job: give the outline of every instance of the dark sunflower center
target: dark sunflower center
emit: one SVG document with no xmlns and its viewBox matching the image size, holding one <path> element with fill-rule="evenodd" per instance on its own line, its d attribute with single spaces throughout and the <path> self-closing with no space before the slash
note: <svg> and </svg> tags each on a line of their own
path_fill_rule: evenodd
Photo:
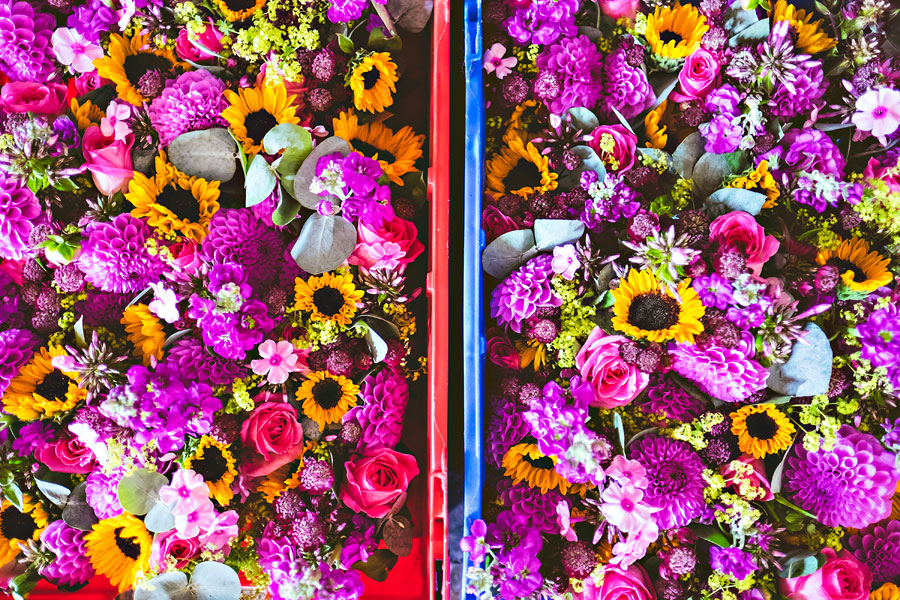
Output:
<svg viewBox="0 0 900 600">
<path fill-rule="evenodd" d="M 362 76 L 365 90 L 370 90 L 379 82 L 381 74 L 379 70 L 373 67 Z"/>
<path fill-rule="evenodd" d="M 252 8 L 256 4 L 255 0 L 224 0 L 225 6 L 230 10 L 237 13 Z"/>
<path fill-rule="evenodd" d="M 361 153 L 366 156 L 372 158 L 377 154 L 379 159 L 389 163 L 395 162 L 396 156 L 389 152 L 357 139 L 354 139 L 352 143 L 354 150 Z"/>
<path fill-rule="evenodd" d="M 629 307 L 628 322 L 632 325 L 644 330 L 651 331 L 666 329 L 678 323 L 680 312 L 680 307 L 674 298 L 655 293 L 645 293 L 634 297 Z"/>
<path fill-rule="evenodd" d="M 662 31 L 659 35 L 660 39 L 664 44 L 668 44 L 669 42 L 674 41 L 676 45 L 682 41 L 683 37 L 679 34 L 675 32 L 671 31 Z"/>
<path fill-rule="evenodd" d="M 832 258 L 827 261 L 827 264 L 837 267 L 841 275 L 850 270 L 853 274 L 853 280 L 857 282 L 865 281 L 867 277 L 863 270 L 852 262 L 845 259 L 836 258 Z"/>
<path fill-rule="evenodd" d="M 525 454 L 522 458 L 532 466 L 538 469 L 547 470 L 552 470 L 554 466 L 552 459 L 546 456 L 542 456 L 538 458 L 533 458 Z"/>
<path fill-rule="evenodd" d="M 318 311 L 323 315 L 331 317 L 339 313 L 345 302 L 342 293 L 338 290 L 332 287 L 323 287 L 313 292 L 313 303 Z"/>
<path fill-rule="evenodd" d="M 541 173 L 537 166 L 530 162 L 524 159 L 519 159 L 518 163 L 507 175 L 504 179 L 504 185 L 507 191 L 515 191 L 523 188 L 540 186 L 541 182 Z"/>
<path fill-rule="evenodd" d="M 71 380 L 64 374 L 57 369 L 45 375 L 42 380 L 35 388 L 35 393 L 49 400 L 58 401 L 64 400 Z"/>
<path fill-rule="evenodd" d="M 140 555 L 140 545 L 132 538 L 121 537 L 120 534 L 123 528 L 117 528 L 115 531 L 115 542 L 120 551 L 127 557 L 132 560 L 136 560 Z"/>
<path fill-rule="evenodd" d="M 165 187 L 156 199 L 156 203 L 162 205 L 180 219 L 195 223 L 199 221 L 200 215 L 200 206 L 198 202 L 194 197 L 190 190 L 185 190 L 175 185 L 170 185 Z"/>
<path fill-rule="evenodd" d="M 266 110 L 259 110 L 248 114 L 245 118 L 245 125 L 247 132 L 247 137 L 251 139 L 255 145 L 261 144 L 264 137 L 277 123 L 275 117 Z"/>
<path fill-rule="evenodd" d="M 146 52 L 142 52 L 137 54 L 125 57 L 123 65 L 123 69 L 127 79 L 135 87 L 140 87 L 142 78 L 147 74 L 151 72 L 166 73 L 170 71 L 173 65 L 167 58 Z"/>
<path fill-rule="evenodd" d="M 203 476 L 204 480 L 211 483 L 216 483 L 224 476 L 227 471 L 228 463 L 220 448 L 213 446 L 209 446 L 204 449 L 204 453 L 202 458 L 196 459 L 191 462 L 192 469 Z"/>
<path fill-rule="evenodd" d="M 340 383 L 330 378 L 328 378 L 316 383 L 313 387 L 312 394 L 314 399 L 321 408 L 328 410 L 339 405 L 342 395 L 342 389 Z"/>
<path fill-rule="evenodd" d="M 0 533 L 8 540 L 14 539 L 25 540 L 31 539 L 37 526 L 33 518 L 28 513 L 23 513 L 13 506 L 9 506 L 0 513 Z"/>
<path fill-rule="evenodd" d="M 774 419 L 767 413 L 755 413 L 748 416 L 745 421 L 747 431 L 750 436 L 763 441 L 772 439 L 778 431 L 778 425 Z"/>
</svg>

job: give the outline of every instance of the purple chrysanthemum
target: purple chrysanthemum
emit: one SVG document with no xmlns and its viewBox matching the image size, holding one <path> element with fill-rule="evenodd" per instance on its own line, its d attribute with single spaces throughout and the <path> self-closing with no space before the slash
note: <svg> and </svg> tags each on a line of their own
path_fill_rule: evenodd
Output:
<svg viewBox="0 0 900 600">
<path fill-rule="evenodd" d="M 794 455 L 789 458 L 785 472 L 784 489 L 798 506 L 811 513 L 826 526 L 863 528 L 890 515 L 892 497 L 896 490 L 900 475 L 895 466 L 895 455 L 885 449 L 875 437 L 860 432 L 845 424 L 838 432 L 838 438 L 833 449 L 810 452 L 798 444 L 794 448 Z"/>
<path fill-rule="evenodd" d="M 548 107 L 554 114 L 561 114 L 569 108 L 580 107 L 593 108 L 600 99 L 603 89 L 601 81 L 602 57 L 595 44 L 585 34 L 575 37 L 565 38 L 545 49 L 538 57 L 536 63 L 539 71 L 549 71 L 557 74 L 562 84 L 562 89 L 558 97 L 548 103 Z"/>
<path fill-rule="evenodd" d="M 48 14 L 36 12 L 34 3 L 14 0 L 0 0 L 0 60 L 3 72 L 13 81 L 31 81 L 46 82 L 53 76 L 54 67 L 51 37 L 56 24 L 54 17 Z"/>
<path fill-rule="evenodd" d="M 168 351 L 164 361 L 177 369 L 182 379 L 188 381 L 202 381 L 214 386 L 231 384 L 236 378 L 246 377 L 247 371 L 239 362 L 219 357 L 208 352 L 201 341 L 192 337 L 180 338 Z"/>
<path fill-rule="evenodd" d="M 890 304 L 885 308 L 874 311 L 866 321 L 857 326 L 857 331 L 862 346 L 861 353 L 862 358 L 870 361 L 874 367 L 886 367 L 889 381 L 895 390 L 900 390 L 900 308 L 895 304 Z"/>
<path fill-rule="evenodd" d="M 823 96 L 828 86 L 828 80 L 824 75 L 821 61 L 812 61 L 799 68 L 792 71 L 795 79 L 792 83 L 793 90 L 789 89 L 784 82 L 778 84 L 768 105 L 770 111 L 773 116 L 788 119 L 801 115 L 809 114 L 815 106 L 817 101 Z"/>
<path fill-rule="evenodd" d="M 361 388 L 362 405 L 353 408 L 345 415 L 344 420 L 356 420 L 362 428 L 362 435 L 360 439 L 360 449 L 367 450 L 393 448 L 399 443 L 403 428 L 403 419 L 409 396 L 409 388 L 405 377 L 400 373 L 385 369 L 365 379 Z"/>
<path fill-rule="evenodd" d="M 11 329 L 0 332 L 0 394 L 4 393 L 12 378 L 16 376 L 20 368 L 32 358 L 35 347 L 40 343 L 40 339 L 29 330 L 19 329 Z"/>
<path fill-rule="evenodd" d="M 117 489 L 123 473 L 117 472 L 105 474 L 101 471 L 94 471 L 87 476 L 85 482 L 86 500 L 100 520 L 121 515 L 124 511 L 118 499 Z"/>
<path fill-rule="evenodd" d="M 605 57 L 603 62 L 602 79 L 604 101 L 600 108 L 600 113 L 607 117 L 614 117 L 613 108 L 619 111 L 626 119 L 631 119 L 642 112 L 656 99 L 643 68 L 630 65 L 627 60 L 627 51 L 623 48 L 619 48 Z"/>
<path fill-rule="evenodd" d="M 55 559 L 41 568 L 40 575 L 60 586 L 75 586 L 88 582 L 95 574 L 87 551 L 85 539 L 87 532 L 76 529 L 68 525 L 61 520 L 51 522 L 41 534 L 41 541 L 44 547 L 56 555 Z"/>
<path fill-rule="evenodd" d="M 149 252 L 146 243 L 151 237 L 151 231 L 143 221 L 126 214 L 120 214 L 110 223 L 96 223 L 89 228 L 85 239 L 82 244 L 82 253 L 79 259 L 79 266 L 86 276 L 87 281 L 104 291 L 120 293 L 133 293 L 141 290 L 159 279 L 165 268 L 163 261 Z"/>
<path fill-rule="evenodd" d="M 510 479 L 502 479 L 497 486 L 498 494 L 504 506 L 509 507 L 514 514 L 525 519 L 537 530 L 543 533 L 558 533 L 557 512 L 557 505 L 561 502 L 565 501 L 565 497 L 556 490 L 549 490 L 545 493 L 524 483 L 514 484 Z"/>
<path fill-rule="evenodd" d="M 32 230 L 43 221 L 43 212 L 37 198 L 31 190 L 13 178 L 4 173 L 0 173 L 0 257 L 15 260 L 19 260 L 26 257 L 30 252 L 28 241 Z"/>
<path fill-rule="evenodd" d="M 581 4 L 576 0 L 534 0 L 518 6 L 504 24 L 510 36 L 522 45 L 532 44 L 545 45 L 555 42 L 561 35 L 569 37 L 576 35 L 575 16 Z"/>
<path fill-rule="evenodd" d="M 701 349 L 693 344 L 677 343 L 671 345 L 669 352 L 673 369 L 681 375 L 691 380 L 703 391 L 713 397 L 725 402 L 739 402 L 765 387 L 769 372 L 754 359 L 746 357 L 744 353 L 737 349 L 712 346 Z"/>
<path fill-rule="evenodd" d="M 223 123 L 220 113 L 229 105 L 222 94 L 226 86 L 221 80 L 202 69 L 189 71 L 181 75 L 168 85 L 159 97 L 155 98 L 148 108 L 148 115 L 159 134 L 160 142 L 163 146 L 168 146 L 170 142 L 183 133 L 214 127 Z"/>
<path fill-rule="evenodd" d="M 201 247 L 201 257 L 208 262 L 221 264 L 236 263 L 242 266 L 254 291 L 258 293 L 278 280 L 280 273 L 280 259 L 273 260 L 272 256 L 280 257 L 283 250 L 283 243 L 278 233 L 256 218 L 250 209 L 224 209 L 217 212 L 212 218 L 209 224 L 209 233 L 204 240 Z"/>
<path fill-rule="evenodd" d="M 691 421 L 702 413 L 704 409 L 704 403 L 693 396 L 666 377 L 660 377 L 647 388 L 647 400 L 640 406 L 644 412 L 661 415 L 665 418 L 683 422 Z"/>
<path fill-rule="evenodd" d="M 538 308 L 560 306 L 563 301 L 553 293 L 550 282 L 553 276 L 551 265 L 553 255 L 545 254 L 534 258 L 514 272 L 492 291 L 490 304 L 491 316 L 502 326 L 508 325 L 514 332 L 521 332 L 522 322 L 534 314 Z"/>
<path fill-rule="evenodd" d="M 645 501 L 651 506 L 661 508 L 653 515 L 660 529 L 667 529 L 686 526 L 693 520 L 701 515 L 705 507 L 704 494 L 705 483 L 702 474 L 705 467 L 700 458 L 686 442 L 663 437 L 648 437 L 636 442 L 631 450 L 632 458 L 644 465 L 650 483 L 645 492 Z"/>
<path fill-rule="evenodd" d="M 890 520 L 884 523 L 872 525 L 863 530 L 849 536 L 847 545 L 856 558 L 868 566 L 872 573 L 873 581 L 876 586 L 885 583 L 900 583 L 900 520 Z"/>
<path fill-rule="evenodd" d="M 845 167 L 845 160 L 842 153 L 827 134 L 816 129 L 807 128 L 803 129 L 792 129 L 786 133 L 782 139 L 781 144 L 785 151 L 783 161 L 786 168 L 795 171 L 816 171 L 841 178 Z"/>
</svg>

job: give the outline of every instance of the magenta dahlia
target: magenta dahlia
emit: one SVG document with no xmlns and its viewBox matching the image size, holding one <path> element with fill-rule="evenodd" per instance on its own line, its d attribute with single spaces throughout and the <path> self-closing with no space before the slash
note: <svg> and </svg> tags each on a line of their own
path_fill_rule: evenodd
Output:
<svg viewBox="0 0 900 600">
<path fill-rule="evenodd" d="M 850 535 L 848 540 L 847 545 L 856 558 L 868 566 L 872 573 L 873 582 L 876 586 L 885 583 L 900 583 L 900 521 L 892 519 L 882 523 L 871 525 L 855 534 Z"/>
<path fill-rule="evenodd" d="M 627 120 L 635 117 L 652 104 L 655 96 L 643 68 L 632 66 L 628 63 L 626 49 L 620 48 L 606 56 L 603 62 L 601 82 L 603 87 L 604 100 L 601 104 L 599 112 L 608 117 L 615 116 L 611 109 L 615 107 Z"/>
<path fill-rule="evenodd" d="M 40 575 L 60 586 L 77 586 L 87 582 L 95 575 L 86 546 L 85 537 L 87 532 L 76 529 L 68 525 L 61 519 L 50 523 L 41 534 L 41 541 L 44 547 L 56 556 L 52 562 L 43 566 L 40 571 Z"/>
<path fill-rule="evenodd" d="M 403 419 L 409 396 L 409 390 L 406 378 L 400 373 L 385 369 L 366 379 L 361 387 L 362 404 L 351 409 L 343 419 L 357 421 L 363 430 L 359 445 L 365 450 L 370 450 L 395 447 L 399 443 L 403 428 Z"/>
<path fill-rule="evenodd" d="M 490 305 L 491 317 L 496 319 L 501 326 L 508 326 L 517 333 L 521 331 L 523 321 L 529 318 L 540 308 L 559 307 L 563 301 L 553 293 L 550 282 L 554 274 L 551 267 L 552 255 L 544 254 L 532 259 L 509 276 L 492 291 Z"/>
<path fill-rule="evenodd" d="M 647 389 L 647 396 L 641 407 L 644 412 L 660 415 L 667 419 L 685 422 L 691 421 L 702 413 L 705 407 L 703 402 L 686 391 L 681 387 L 666 377 L 657 377 Z"/>
<path fill-rule="evenodd" d="M 54 71 L 53 55 L 51 38 L 56 25 L 54 17 L 48 14 L 36 12 L 34 3 L 14 0 L 0 0 L 0 64 L 0 68 L 12 81 L 31 81 L 46 82 L 52 78 Z"/>
<path fill-rule="evenodd" d="M 0 396 L 4 393 L 10 382 L 17 374 L 20 368 L 32 358 L 34 350 L 40 342 L 39 338 L 29 330 L 23 329 L 11 329 L 0 332 Z"/>
<path fill-rule="evenodd" d="M 182 74 L 168 85 L 159 97 L 155 98 L 148 108 L 148 115 L 159 134 L 160 142 L 163 146 L 168 146 L 170 142 L 183 133 L 211 128 L 222 124 L 221 112 L 229 105 L 223 95 L 225 84 L 206 70 L 199 69 Z"/>
<path fill-rule="evenodd" d="M 561 39 L 556 43 L 546 48 L 538 57 L 536 62 L 539 72 L 552 72 L 558 75 L 561 85 L 561 93 L 553 100 L 548 103 L 548 107 L 554 114 L 561 114 L 570 108 L 579 107 L 593 108 L 600 99 L 603 91 L 601 80 L 602 60 L 601 53 L 593 42 L 585 35 Z"/>
<path fill-rule="evenodd" d="M 284 245 L 278 233 L 273 229 L 268 227 L 248 209 L 224 209 L 217 212 L 209 222 L 209 233 L 203 241 L 201 248 L 201 256 L 205 261 L 219 264 L 236 263 L 242 266 L 254 291 L 258 293 L 272 285 L 281 275 L 281 259 L 273 260 L 273 256 L 280 257 L 284 249 Z"/>
<path fill-rule="evenodd" d="M 150 228 L 142 221 L 127 214 L 121 214 L 110 223 L 95 223 L 87 231 L 87 235 L 82 244 L 82 253 L 79 259 L 79 266 L 85 274 L 87 281 L 104 291 L 120 293 L 132 293 L 142 290 L 160 278 L 165 268 L 163 261 L 157 256 L 150 253 L 146 245 L 151 236 Z"/>
<path fill-rule="evenodd" d="M 660 529 L 668 529 L 686 526 L 701 515 L 705 507 L 704 493 L 705 483 L 702 474 L 705 467 L 699 455 L 685 442 L 664 437 L 647 437 L 635 443 L 631 450 L 631 458 L 640 462 L 646 468 L 649 485 L 645 492 L 645 501 L 651 506 L 661 509 L 653 515 Z"/>
<path fill-rule="evenodd" d="M 702 349 L 693 344 L 677 343 L 671 345 L 669 352 L 673 368 L 679 374 L 693 381 L 702 391 L 719 400 L 732 403 L 743 401 L 754 393 L 765 388 L 768 377 L 768 370 L 752 358 L 747 358 L 744 353 L 736 349 L 712 346 Z"/>
<path fill-rule="evenodd" d="M 229 385 L 237 378 L 245 377 L 248 372 L 238 361 L 231 360 L 220 357 L 209 352 L 201 341 L 192 337 L 184 337 L 175 342 L 168 351 L 164 362 L 171 364 L 179 373 L 182 380 L 201 381 L 206 382 L 213 386 Z"/>
<path fill-rule="evenodd" d="M 41 224 L 44 220 L 44 215 L 37 197 L 24 185 L 4 173 L 0 173 L 0 257 L 15 260 L 19 260 L 26 257 L 29 253 L 29 236 L 36 225 Z"/>
</svg>

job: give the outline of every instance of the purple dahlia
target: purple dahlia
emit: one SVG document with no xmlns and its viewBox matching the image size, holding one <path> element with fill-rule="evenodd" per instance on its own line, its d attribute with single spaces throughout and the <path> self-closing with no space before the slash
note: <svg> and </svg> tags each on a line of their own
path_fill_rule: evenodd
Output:
<svg viewBox="0 0 900 600">
<path fill-rule="evenodd" d="M 40 571 L 40 575 L 60 586 L 76 586 L 88 582 L 95 574 L 87 551 L 85 539 L 87 532 L 76 529 L 68 525 L 62 520 L 52 521 L 41 534 L 41 541 L 44 547 L 56 555 L 53 561 L 42 567 Z"/>
<path fill-rule="evenodd" d="M 561 114 L 570 108 L 579 107 L 593 108 L 601 98 L 603 87 L 601 82 L 602 56 L 595 44 L 585 34 L 570 38 L 564 38 L 544 50 L 538 57 L 536 63 L 540 72 L 551 72 L 557 75 L 561 83 L 561 92 L 555 99 L 548 103 L 548 107 L 554 114 Z"/>
<path fill-rule="evenodd" d="M 796 445 L 785 470 L 784 488 L 792 501 L 805 510 L 815 515 L 825 526 L 863 528 L 891 515 L 891 503 L 900 475 L 895 466 L 895 455 L 885 449 L 875 437 L 860 432 L 845 424 L 838 432 L 838 439 L 833 449 L 809 452 L 801 445 Z"/>
<path fill-rule="evenodd" d="M 497 486 L 497 491 L 503 505 L 509 507 L 513 514 L 527 520 L 534 528 L 543 533 L 557 533 L 559 527 L 557 521 L 557 506 L 561 502 L 567 501 L 565 497 L 556 490 L 550 490 L 546 493 L 541 493 L 541 489 L 533 488 L 524 483 L 514 484 L 510 479 L 502 479 Z"/>
<path fill-rule="evenodd" d="M 632 66 L 627 59 L 627 52 L 624 48 L 620 48 L 606 56 L 603 62 L 602 76 L 603 96 L 604 100 L 600 107 L 600 113 L 609 118 L 614 116 L 612 108 L 616 109 L 627 119 L 631 119 L 639 114 L 653 103 L 655 96 L 643 68 Z"/>
<path fill-rule="evenodd" d="M 792 71 L 795 78 L 792 84 L 793 90 L 789 89 L 783 82 L 778 84 L 768 105 L 770 111 L 773 116 L 785 119 L 790 119 L 800 115 L 809 114 L 824 94 L 828 86 L 828 80 L 824 75 L 821 61 L 810 61 L 803 66 Z"/>
<path fill-rule="evenodd" d="M 664 437 L 648 437 L 636 442 L 632 448 L 632 458 L 639 461 L 646 468 L 649 485 L 645 492 L 645 500 L 649 505 L 662 509 L 653 515 L 660 529 L 668 529 L 685 526 L 701 515 L 705 507 L 704 493 L 705 483 L 702 474 L 705 467 L 698 454 L 685 442 Z"/>
<path fill-rule="evenodd" d="M 872 573 L 874 586 L 886 583 L 900 583 L 900 520 L 890 520 L 883 523 L 871 525 L 855 534 L 850 535 L 847 545 L 856 558 L 868 566 Z"/>
<path fill-rule="evenodd" d="M 841 178 L 845 167 L 845 160 L 842 153 L 827 134 L 816 129 L 807 128 L 803 129 L 793 129 L 787 132 L 782 139 L 781 144 L 785 151 L 783 159 L 785 167 L 793 171 L 815 171 Z"/>
<path fill-rule="evenodd" d="M 221 113 L 229 105 L 223 95 L 225 84 L 207 71 L 200 69 L 182 74 L 168 85 L 159 97 L 155 98 L 148 108 L 148 114 L 159 135 L 162 146 L 168 146 L 170 142 L 183 133 L 211 128 L 222 124 Z"/>
<path fill-rule="evenodd" d="M 281 275 L 281 255 L 285 247 L 278 233 L 264 224 L 248 209 L 224 209 L 217 212 L 209 222 L 209 233 L 201 245 L 201 256 L 205 261 L 219 264 L 236 263 L 242 266 L 254 291 L 258 293 L 277 282 Z"/>
<path fill-rule="evenodd" d="M 874 367 L 886 367 L 889 381 L 895 390 L 900 390 L 900 308 L 895 304 L 890 304 L 885 308 L 874 311 L 867 319 L 856 328 L 862 346 L 861 357 L 870 361 Z"/>
<path fill-rule="evenodd" d="M 522 323 L 531 316 L 540 308 L 554 308 L 562 305 L 562 300 L 553 293 L 550 283 L 553 276 L 551 265 L 553 255 L 543 254 L 532 259 L 509 276 L 492 291 L 490 304 L 491 316 L 502 326 L 508 325 L 514 332 L 521 332 Z"/>
<path fill-rule="evenodd" d="M 53 77 L 54 67 L 51 37 L 56 25 L 54 17 L 48 14 L 36 12 L 33 3 L 13 0 L 0 0 L 0 60 L 3 72 L 13 81 L 28 81 L 47 82 Z"/>
<path fill-rule="evenodd" d="M 0 257 L 15 260 L 24 259 L 29 253 L 29 236 L 36 225 L 43 223 L 44 215 L 37 197 L 26 187 L 4 173 L 0 173 Z"/>
<path fill-rule="evenodd" d="M 118 485 L 123 475 L 122 471 L 105 474 L 101 471 L 94 471 L 88 475 L 85 481 L 86 500 L 88 504 L 94 511 L 100 520 L 121 515 L 124 511 L 118 499 Z"/>
<path fill-rule="evenodd" d="M 104 291 L 120 293 L 132 293 L 142 290 L 159 279 L 165 268 L 163 261 L 157 256 L 150 253 L 146 245 L 151 236 L 150 228 L 142 221 L 127 214 L 121 214 L 110 223 L 96 223 L 88 229 L 86 238 L 82 244 L 82 253 L 79 259 L 79 266 L 86 276 L 87 281 Z"/>
<path fill-rule="evenodd" d="M 21 329 L 11 329 L 0 332 L 0 394 L 4 393 L 10 382 L 17 374 L 20 368 L 32 358 L 35 347 L 40 343 L 40 339 L 29 330 Z"/>
<path fill-rule="evenodd" d="M 362 405 L 353 408 L 345 415 L 345 420 L 356 420 L 362 428 L 360 448 L 366 450 L 393 448 L 399 443 L 403 428 L 403 418 L 409 398 L 409 388 L 406 378 L 400 373 L 385 369 L 365 379 L 361 388 Z"/>
<path fill-rule="evenodd" d="M 209 352 L 200 340 L 192 337 L 185 337 L 177 341 L 168 351 L 164 362 L 168 363 L 178 371 L 182 379 L 188 381 L 201 381 L 206 382 L 213 386 L 230 385 L 235 379 L 247 376 L 247 371 L 239 362 L 219 357 Z"/>
<path fill-rule="evenodd" d="M 683 422 L 688 422 L 699 416 L 704 411 L 704 403 L 693 396 L 669 379 L 664 377 L 658 377 L 647 389 L 647 397 L 641 406 L 643 412 L 661 415 L 665 418 Z"/>
<path fill-rule="evenodd" d="M 526 437 L 530 432 L 530 427 L 524 418 L 525 407 L 514 399 L 503 397 L 494 397 L 487 427 L 487 461 L 498 468 L 502 465 L 503 458 L 511 447 Z"/>
<path fill-rule="evenodd" d="M 513 13 L 504 23 L 509 35 L 521 45 L 535 44 L 544 45 L 553 43 L 562 35 L 569 37 L 574 36 L 577 32 L 575 21 L 575 15 L 578 11 L 580 4 L 578 0 L 534 0 L 516 7 Z"/>
<path fill-rule="evenodd" d="M 670 346 L 669 354 L 672 361 L 673 369 L 681 375 L 693 381 L 702 391 L 719 400 L 732 403 L 743 401 L 754 393 L 765 388 L 769 371 L 752 358 L 747 358 L 745 354 L 737 349 L 712 346 L 702 349 L 693 344 L 677 343 Z"/>
</svg>

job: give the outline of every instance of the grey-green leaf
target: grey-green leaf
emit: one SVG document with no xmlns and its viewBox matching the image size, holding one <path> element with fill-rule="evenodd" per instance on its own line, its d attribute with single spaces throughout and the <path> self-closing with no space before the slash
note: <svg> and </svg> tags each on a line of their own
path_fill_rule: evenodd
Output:
<svg viewBox="0 0 900 600">
<path fill-rule="evenodd" d="M 584 234 L 584 223 L 579 220 L 549 219 L 537 219 L 533 224 L 535 244 L 538 250 L 543 251 L 551 250 L 555 247 L 576 241 Z"/>
<path fill-rule="evenodd" d="M 290 148 L 305 151 L 304 157 L 312 151 L 312 137 L 309 131 L 304 127 L 290 123 L 283 123 L 276 126 L 266 133 L 263 139 L 263 146 L 266 153 L 275 155 L 282 150 Z"/>
<path fill-rule="evenodd" d="M 186 574 L 180 571 L 170 571 L 152 579 L 138 586 L 134 591 L 134 600 L 178 600 L 192 598 L 193 596 L 188 587 L 188 579 Z"/>
<path fill-rule="evenodd" d="M 732 211 L 743 211 L 755 216 L 758 215 L 766 200 L 766 196 L 758 192 L 740 188 L 723 188 L 712 193 L 705 201 L 705 203 L 710 212 L 715 215 L 723 214 Z"/>
<path fill-rule="evenodd" d="M 337 34 L 338 44 L 341 51 L 342 52 L 349 55 L 355 53 L 355 46 L 350 38 L 342 34 Z"/>
<path fill-rule="evenodd" d="M 262 155 L 258 154 L 253 159 L 248 170 L 245 181 L 246 193 L 246 206 L 251 207 L 262 202 L 272 193 L 277 183 L 277 178 L 273 169 L 268 163 Z"/>
<path fill-rule="evenodd" d="M 169 531 L 175 528 L 175 523 L 174 516 L 169 508 L 164 504 L 157 500 L 153 507 L 147 513 L 144 519 L 144 523 L 148 530 L 152 532 L 159 533 Z"/>
<path fill-rule="evenodd" d="M 297 200 L 286 194 L 282 188 L 279 202 L 275 210 L 272 215 L 273 224 L 277 226 L 285 226 L 295 219 L 299 213 L 301 206 Z"/>
<path fill-rule="evenodd" d="M 694 167 L 692 175 L 694 192 L 700 197 L 704 198 L 716 190 L 725 178 L 732 173 L 731 169 L 726 158 L 722 155 L 710 153 L 707 153 L 699 158 Z"/>
<path fill-rule="evenodd" d="M 298 266 L 305 271 L 312 274 L 320 274 L 337 268 L 344 264 L 352 253 L 356 245 L 357 235 L 356 228 L 341 215 L 323 215 L 316 213 L 307 218 L 299 237 L 291 250 L 291 254 Z"/>
<path fill-rule="evenodd" d="M 568 114 L 571 118 L 572 125 L 579 129 L 583 130 L 585 133 L 589 133 L 599 126 L 599 121 L 595 114 L 587 108 L 582 107 L 568 108 Z"/>
<path fill-rule="evenodd" d="M 119 500 L 125 510 L 135 515 L 145 515 L 157 502 L 159 489 L 169 482 L 165 476 L 157 472 L 143 468 L 135 471 L 123 477 L 120 481 L 117 488 Z"/>
<path fill-rule="evenodd" d="M 214 180 L 226 182 L 232 179 L 236 170 L 235 159 L 239 156 L 236 143 L 227 129 L 221 127 L 184 133 L 173 140 L 168 147 L 168 158 L 170 162 L 187 175 L 200 177 L 207 180 Z"/>
<path fill-rule="evenodd" d="M 528 260 L 538 254 L 538 250 L 535 245 L 535 238 L 531 229 L 523 229 L 508 232 L 493 240 L 485 249 L 482 255 L 482 262 L 484 270 L 490 275 L 498 279 L 503 279 Z"/>
<path fill-rule="evenodd" d="M 196 595 L 197 600 L 239 600 L 241 593 L 241 585 L 239 576 L 233 568 L 218 562 L 208 561 L 199 563 L 194 569 L 191 579 L 191 585 Z"/>
<path fill-rule="evenodd" d="M 86 485 L 82 482 L 72 490 L 62 514 L 62 518 L 65 523 L 74 528 L 84 531 L 91 530 L 92 526 L 99 521 L 93 509 L 86 501 Z"/>
<path fill-rule="evenodd" d="M 672 155 L 675 171 L 682 177 L 686 179 L 692 179 L 694 168 L 697 162 L 705 152 L 705 142 L 702 135 L 698 132 L 694 132 L 688 136 L 681 142 Z"/>
</svg>

